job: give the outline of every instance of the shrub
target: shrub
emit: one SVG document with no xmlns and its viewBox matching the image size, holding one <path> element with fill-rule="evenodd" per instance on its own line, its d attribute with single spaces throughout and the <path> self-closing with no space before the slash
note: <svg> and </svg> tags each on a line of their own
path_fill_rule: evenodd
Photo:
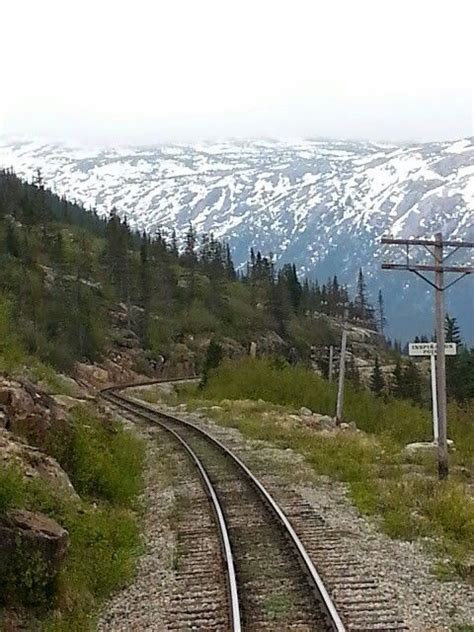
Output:
<svg viewBox="0 0 474 632">
<path fill-rule="evenodd" d="M 142 474 L 144 455 L 144 447 L 142 441 L 118 424 L 112 422 L 104 423 L 84 407 L 73 410 L 72 434 L 69 445 L 63 453 L 56 455 L 61 464 L 68 473 L 74 486 L 79 494 L 101 498 L 113 503 L 131 507 L 142 487 Z"/>
<path fill-rule="evenodd" d="M 272 403 L 287 405 L 297 408 L 306 406 L 317 412 L 334 415 L 336 396 L 336 386 L 307 370 L 299 367 L 276 367 L 272 361 L 246 358 L 238 361 L 226 361 L 217 371 L 212 372 L 204 395 L 216 399 L 241 399 L 245 398 L 256 399 L 260 398 Z M 362 429 L 369 432 L 384 433 L 401 442 L 429 439 L 431 430 L 430 413 L 404 400 L 390 400 L 386 402 L 368 391 L 356 389 L 347 383 L 345 397 L 345 413 L 347 418 L 354 421 Z"/>
<path fill-rule="evenodd" d="M 16 332 L 16 328 L 14 323 L 11 304 L 7 297 L 0 295 L 0 370 L 10 372 L 24 362 L 26 358 L 23 346 Z"/>
</svg>

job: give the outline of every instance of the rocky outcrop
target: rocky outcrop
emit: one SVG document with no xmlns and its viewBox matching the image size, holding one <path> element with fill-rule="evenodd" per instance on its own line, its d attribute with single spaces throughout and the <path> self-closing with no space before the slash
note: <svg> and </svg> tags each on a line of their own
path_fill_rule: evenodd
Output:
<svg viewBox="0 0 474 632">
<path fill-rule="evenodd" d="M 78 500 L 78 496 L 66 473 L 60 466 L 56 460 L 42 452 L 37 448 L 29 445 L 5 429 L 0 429 L 0 466 L 17 468 L 20 473 L 29 478 L 41 480 L 48 484 L 51 490 L 57 492 L 66 497 L 72 500 Z"/>
<path fill-rule="evenodd" d="M 96 365 L 92 365 L 78 362 L 74 366 L 74 374 L 77 379 L 88 385 L 98 389 L 106 387 L 109 383 L 109 375 L 105 369 Z"/>
<path fill-rule="evenodd" d="M 28 381 L 23 379 L 9 379 L 3 376 L 0 380 L 0 426 L 16 435 L 24 438 L 30 443 L 39 447 L 47 445 L 49 432 L 52 428 L 66 433 L 68 428 L 68 421 L 65 409 L 55 398 L 47 393 L 42 389 Z"/>
<path fill-rule="evenodd" d="M 68 532 L 55 521 L 41 513 L 18 509 L 13 509 L 0 516 L 0 587 L 3 583 L 2 597 L 7 601 L 20 598 L 23 603 L 35 603 L 44 598 L 48 591 L 48 586 L 52 584 L 57 575 L 66 556 L 69 539 Z M 13 590 L 13 594 L 4 594 Z"/>
</svg>

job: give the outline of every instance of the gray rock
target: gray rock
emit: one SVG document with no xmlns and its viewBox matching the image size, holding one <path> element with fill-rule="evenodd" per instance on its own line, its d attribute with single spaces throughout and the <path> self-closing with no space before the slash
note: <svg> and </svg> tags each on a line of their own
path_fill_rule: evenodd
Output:
<svg viewBox="0 0 474 632">
<path fill-rule="evenodd" d="M 323 423 L 328 423 L 336 425 L 334 420 L 331 416 L 327 415 L 321 415 L 320 420 Z"/>
<path fill-rule="evenodd" d="M 289 419 L 296 422 L 301 422 L 301 417 L 298 417 L 300 416 L 294 414 L 290 414 L 289 416 L 288 414 L 288 419 Z"/>
<path fill-rule="evenodd" d="M 0 466 L 16 466 L 25 476 L 42 480 L 50 486 L 52 490 L 56 491 L 66 496 L 71 500 L 78 500 L 79 498 L 67 474 L 60 466 L 56 460 L 48 456 L 36 448 L 27 444 L 10 432 L 0 428 Z"/>
<path fill-rule="evenodd" d="M 302 416 L 312 416 L 313 414 L 313 412 L 308 408 L 304 406 L 299 409 L 299 415 Z"/>
<path fill-rule="evenodd" d="M 407 455 L 413 455 L 419 453 L 436 452 L 437 448 L 437 444 L 433 441 L 431 442 L 416 442 L 408 444 L 403 448 L 403 453 Z M 447 441 L 448 447 L 453 448 L 453 441 L 449 439 Z"/>
<path fill-rule="evenodd" d="M 58 573 L 66 556 L 69 542 L 68 532 L 55 521 L 41 513 L 18 509 L 13 509 L 0 517 L 0 573 L 7 583 L 7 588 L 20 589 L 25 589 L 24 578 L 29 576 L 32 564 L 34 569 L 33 584 L 29 586 L 24 598 L 34 600 L 36 591 L 43 592 L 48 583 L 52 581 Z"/>
</svg>

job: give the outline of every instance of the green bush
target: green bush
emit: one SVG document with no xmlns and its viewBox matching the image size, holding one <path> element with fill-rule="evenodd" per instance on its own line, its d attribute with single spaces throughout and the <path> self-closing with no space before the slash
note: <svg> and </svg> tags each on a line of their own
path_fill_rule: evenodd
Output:
<svg viewBox="0 0 474 632">
<path fill-rule="evenodd" d="M 215 399 L 241 399 L 245 398 L 260 399 L 277 404 L 287 405 L 297 408 L 304 406 L 323 414 L 335 415 L 336 385 L 330 383 L 306 369 L 297 367 L 276 367 L 273 361 L 247 358 L 241 360 L 223 363 L 221 367 L 211 375 L 205 396 Z M 385 433 L 398 441 L 405 442 L 428 439 L 431 431 L 430 415 L 428 411 L 402 400 L 390 400 L 386 402 L 368 391 L 357 389 L 347 384 L 345 396 L 345 417 L 354 422 L 362 429 L 369 432 Z"/>
<path fill-rule="evenodd" d="M 125 429 L 120 424 L 111 422 L 105 423 L 83 406 L 74 410 L 70 442 L 65 452 L 56 455 L 61 464 L 68 473 L 75 488 L 82 495 L 101 498 L 113 503 L 128 507 L 132 507 L 142 487 L 142 475 L 144 455 L 143 443 L 133 434 Z"/>
<path fill-rule="evenodd" d="M 100 508 L 88 507 L 79 511 L 71 512 L 65 516 L 65 525 L 70 535 L 71 547 L 61 582 L 63 595 L 71 592 L 71 586 L 83 586 L 96 598 L 102 599 L 122 585 L 130 578 L 134 571 L 135 557 L 140 545 L 139 529 L 135 517 L 123 508 L 106 506 Z"/>
<path fill-rule="evenodd" d="M 0 296 L 0 370 L 10 372 L 25 362 L 26 358 L 25 352 L 22 344 L 17 334 L 17 330 L 14 323 L 11 303 L 6 296 Z"/>
<path fill-rule="evenodd" d="M 11 506 L 14 506 L 22 496 L 23 492 L 23 477 L 18 469 L 11 467 L 2 467 L 0 470 L 0 513 L 2 513 Z"/>
</svg>

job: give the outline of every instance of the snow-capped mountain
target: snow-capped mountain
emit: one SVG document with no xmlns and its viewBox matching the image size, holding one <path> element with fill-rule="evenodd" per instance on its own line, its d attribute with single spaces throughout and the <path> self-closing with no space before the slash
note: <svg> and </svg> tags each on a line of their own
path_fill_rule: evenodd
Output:
<svg viewBox="0 0 474 632">
<path fill-rule="evenodd" d="M 387 315 L 391 323 L 391 334 L 405 338 L 431 328 L 430 288 L 408 274 L 380 273 L 383 254 L 379 239 L 384 234 L 402 237 L 429 236 L 439 230 L 451 238 L 474 240 L 474 138 L 451 142 L 399 145 L 364 142 L 322 140 L 289 142 L 275 141 L 255 141 L 136 147 L 92 148 L 2 138 L 0 142 L 0 167 L 12 167 L 21 176 L 31 177 L 37 168 L 41 169 L 45 182 L 56 191 L 107 214 L 114 205 L 134 227 L 152 232 L 159 227 L 175 228 L 181 234 L 191 222 L 199 233 L 211 233 L 230 242 L 237 264 L 245 262 L 250 246 L 275 255 L 277 262 L 294 261 L 302 273 L 322 280 L 335 273 L 345 282 L 353 284 L 359 267 L 364 267 L 372 291 L 381 287 L 385 290 Z M 448 305 L 461 322 L 467 335 L 474 339 L 474 327 L 471 316 L 474 305 L 474 279 L 467 279 L 456 289 L 450 290 Z"/>
</svg>

